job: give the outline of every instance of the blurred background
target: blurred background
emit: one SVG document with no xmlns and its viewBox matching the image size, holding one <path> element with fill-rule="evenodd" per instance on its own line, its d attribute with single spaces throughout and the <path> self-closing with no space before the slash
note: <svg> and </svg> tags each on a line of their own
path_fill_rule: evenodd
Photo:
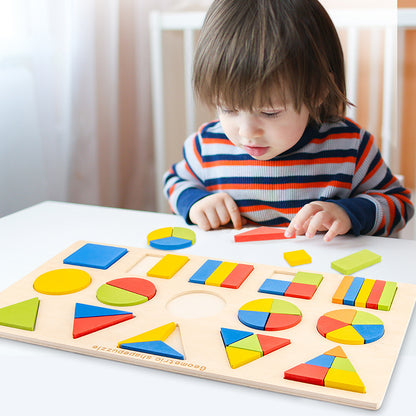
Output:
<svg viewBox="0 0 416 416">
<path fill-rule="evenodd" d="M 183 57 L 187 42 L 194 44 L 197 38 L 200 14 L 187 14 L 197 28 L 190 38 L 185 30 L 159 27 L 150 31 L 150 16 L 152 11 L 161 12 L 153 23 L 166 14 L 179 16 L 179 21 L 185 22 L 183 12 L 205 12 L 211 1 L 205 0 L 0 0 L 0 217 L 45 200 L 53 200 L 133 209 L 169 212 L 161 192 L 160 173 L 181 158 L 181 147 L 186 136 L 202 122 L 215 118 L 215 113 L 198 105 L 190 98 L 187 78 L 189 58 Z M 360 27 L 353 80 L 355 87 L 350 98 L 357 106 L 352 115 L 364 127 L 373 133 L 395 173 L 403 175 L 404 185 L 415 191 L 416 169 L 416 27 L 415 20 L 416 0 L 321 0 L 328 10 L 362 9 L 380 11 L 395 21 L 394 37 L 386 37 L 384 27 L 378 27 L 373 35 L 366 27 Z M 346 56 L 350 56 L 353 39 L 345 29 L 339 28 Z M 387 87 L 383 81 L 387 68 L 393 71 L 394 82 Z M 407 24 L 398 23 L 401 9 L 406 10 Z M 404 238 L 416 238 L 416 232 L 411 224 Z M 389 93 L 388 117 L 384 116 L 386 87 Z M 186 102 L 193 108 L 190 124 Z M 386 57 L 394 64 L 387 67 L 384 63 Z M 383 123 L 387 118 L 389 126 L 387 131 Z"/>
</svg>

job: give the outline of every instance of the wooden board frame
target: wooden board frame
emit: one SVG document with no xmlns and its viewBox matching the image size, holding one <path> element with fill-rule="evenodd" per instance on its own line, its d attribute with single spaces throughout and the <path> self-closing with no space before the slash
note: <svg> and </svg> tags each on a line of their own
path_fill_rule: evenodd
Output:
<svg viewBox="0 0 416 416">
<path fill-rule="evenodd" d="M 399 283 L 395 299 L 390 311 L 372 310 L 331 303 L 331 299 L 343 277 L 338 274 L 322 273 L 323 279 L 317 291 L 311 300 L 281 297 L 257 292 L 266 278 L 281 278 L 291 280 L 299 270 L 268 265 L 253 264 L 254 270 L 239 289 L 233 289 L 203 285 L 187 282 L 193 273 L 206 261 L 207 257 L 188 255 L 190 261 L 170 279 L 153 278 L 145 275 L 150 264 L 165 256 L 166 252 L 154 249 L 125 247 L 129 252 L 107 270 L 67 265 L 62 260 L 88 242 L 79 241 L 0 293 L 0 308 L 35 297 L 40 299 L 39 311 L 34 332 L 0 326 L 0 337 L 16 340 L 122 362 L 273 391 L 375 410 L 381 406 L 411 317 L 416 298 L 416 285 Z M 283 378 L 284 371 L 315 357 L 338 345 L 321 336 L 316 329 L 316 323 L 320 316 L 329 311 L 342 308 L 364 310 L 377 316 L 384 322 L 385 335 L 376 342 L 362 345 L 341 345 L 366 387 L 364 394 L 287 380 Z M 97 300 L 95 294 L 99 286 L 110 280 L 127 276 L 144 278 L 154 283 L 157 289 L 156 297 L 145 303 L 120 309 L 134 313 L 135 318 L 77 339 L 72 339 L 72 327 L 76 302 L 106 307 Z M 247 327 L 238 320 L 237 314 L 240 307 L 248 301 L 264 298 L 284 299 L 296 305 L 303 313 L 302 321 L 295 327 L 281 331 L 258 331 Z M 230 367 L 220 333 L 220 327 L 231 328 L 291 339 L 290 345 L 236 369 Z M 184 361 L 130 351 L 117 348 L 117 342 L 173 321 L 177 323 L 185 357 Z M 80 292 L 64 295 L 46 295 L 36 292 L 33 288 L 34 280 L 44 272 L 67 267 L 85 270 L 92 276 L 92 284 Z M 223 309 L 213 315 L 200 318 L 179 317 L 170 311 L 169 303 L 179 296 L 192 293 L 210 294 L 223 300 Z"/>
</svg>

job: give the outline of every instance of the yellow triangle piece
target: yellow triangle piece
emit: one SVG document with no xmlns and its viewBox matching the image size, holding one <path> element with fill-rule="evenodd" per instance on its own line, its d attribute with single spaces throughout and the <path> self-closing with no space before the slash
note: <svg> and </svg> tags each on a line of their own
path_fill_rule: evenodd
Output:
<svg viewBox="0 0 416 416">
<path fill-rule="evenodd" d="M 156 341 L 165 341 L 172 333 L 176 329 L 176 325 L 173 321 L 171 323 L 158 327 L 143 333 L 122 341 L 118 342 L 118 348 L 122 344 L 141 342 Z"/>
<path fill-rule="evenodd" d="M 255 360 L 262 357 L 262 353 L 255 351 L 248 350 L 227 346 L 226 351 L 231 368 L 235 369 L 246 364 Z"/>
<path fill-rule="evenodd" d="M 341 369 L 330 368 L 324 380 L 324 386 L 329 387 L 361 393 L 365 393 L 365 386 L 356 372 L 343 370 Z"/>
<path fill-rule="evenodd" d="M 343 351 L 342 347 L 338 346 L 324 353 L 324 355 L 328 355 L 336 357 L 347 358 L 348 358 L 344 351 Z"/>
</svg>

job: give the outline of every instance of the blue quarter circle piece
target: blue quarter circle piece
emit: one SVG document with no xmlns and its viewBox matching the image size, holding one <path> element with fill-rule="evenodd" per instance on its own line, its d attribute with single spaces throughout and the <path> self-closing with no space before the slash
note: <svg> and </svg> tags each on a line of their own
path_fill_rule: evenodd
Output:
<svg viewBox="0 0 416 416">
<path fill-rule="evenodd" d="M 247 326 L 255 329 L 264 330 L 266 324 L 269 317 L 269 313 L 267 312 L 252 311 L 244 310 L 239 310 L 238 314 L 238 318 L 240 322 Z"/>
<path fill-rule="evenodd" d="M 373 342 L 381 338 L 384 334 L 384 325 L 374 324 L 365 325 L 361 325 L 357 324 L 359 325 L 352 325 L 353 327 L 364 339 L 365 344 Z"/>
<path fill-rule="evenodd" d="M 254 334 L 253 333 L 253 332 L 244 331 L 226 328 L 221 328 L 221 334 L 224 345 L 227 346 L 231 344 L 247 337 Z"/>
<path fill-rule="evenodd" d="M 75 311 L 74 318 L 96 317 L 103 316 L 108 316 L 121 315 L 132 314 L 129 312 L 101 307 L 80 303 L 76 303 L 75 307 Z"/>
<path fill-rule="evenodd" d="M 128 252 L 125 248 L 102 245 L 96 244 L 88 243 L 63 260 L 63 264 L 67 264 L 101 269 L 107 269 Z"/>
<path fill-rule="evenodd" d="M 174 250 L 189 247 L 192 245 L 192 241 L 190 240 L 185 239 L 172 236 L 168 237 L 167 237 L 150 241 L 150 246 L 157 249 L 166 250 Z"/>
<path fill-rule="evenodd" d="M 169 358 L 184 360 L 184 356 L 180 353 L 172 348 L 168 345 L 162 341 L 149 341 L 145 342 L 141 342 L 121 344 L 120 346 L 121 348 L 139 352 L 168 357 Z"/>
</svg>

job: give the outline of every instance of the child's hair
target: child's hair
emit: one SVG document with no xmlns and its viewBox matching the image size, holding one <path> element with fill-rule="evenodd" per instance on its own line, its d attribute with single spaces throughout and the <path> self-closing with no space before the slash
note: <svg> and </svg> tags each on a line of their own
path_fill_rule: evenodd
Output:
<svg viewBox="0 0 416 416">
<path fill-rule="evenodd" d="M 206 104 L 215 106 L 220 105 L 234 109 L 249 110 L 271 105 L 277 99 L 279 105 L 292 104 L 298 113 L 303 103 L 308 108 L 311 119 L 319 123 L 335 120 L 344 116 L 348 102 L 346 98 L 344 64 L 342 48 L 335 28 L 326 11 L 317 0 L 214 0 L 207 13 L 199 38 L 194 60 L 193 82 L 196 95 Z"/>
</svg>

